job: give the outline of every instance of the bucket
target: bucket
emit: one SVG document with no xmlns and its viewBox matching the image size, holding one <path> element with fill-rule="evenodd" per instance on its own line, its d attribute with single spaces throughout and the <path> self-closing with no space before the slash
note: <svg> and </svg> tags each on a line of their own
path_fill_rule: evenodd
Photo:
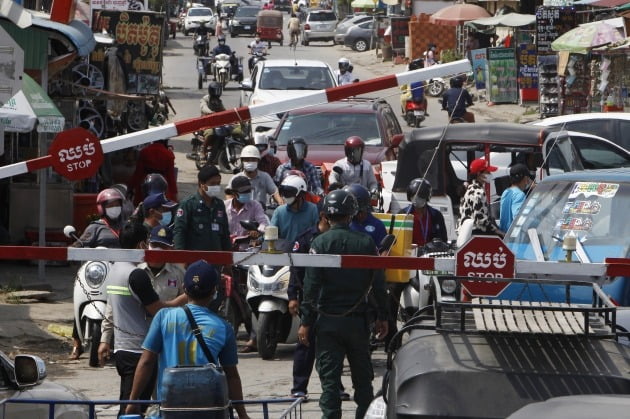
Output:
<svg viewBox="0 0 630 419">
<path fill-rule="evenodd" d="M 222 370 L 212 365 L 202 366 L 181 366 L 164 369 L 162 384 L 162 393 L 161 414 L 163 419 L 187 419 L 196 418 L 227 419 L 229 402 L 227 382 Z"/>
</svg>

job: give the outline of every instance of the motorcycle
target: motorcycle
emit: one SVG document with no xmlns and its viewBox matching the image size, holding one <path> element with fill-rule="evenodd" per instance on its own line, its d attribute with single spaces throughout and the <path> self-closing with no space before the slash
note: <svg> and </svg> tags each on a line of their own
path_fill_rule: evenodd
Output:
<svg viewBox="0 0 630 419">
<path fill-rule="evenodd" d="M 263 360 L 272 359 L 275 354 L 278 343 L 292 344 L 297 342 L 297 332 L 300 322 L 298 316 L 292 316 L 288 309 L 288 295 L 287 291 L 290 274 L 289 266 L 251 265 L 248 270 L 247 293 L 247 302 L 250 307 L 255 318 L 255 326 L 257 333 L 257 341 L 258 353 Z M 275 244 L 275 248 L 279 251 L 290 252 L 293 244 L 279 239 Z"/>
<path fill-rule="evenodd" d="M 230 125 L 229 124 L 213 128 L 214 142 L 214 146 L 219 148 L 218 152 L 209 152 L 212 157 L 209 161 L 208 156 L 203 150 L 204 136 L 204 131 L 196 131 L 191 141 L 192 149 L 192 153 L 187 153 L 186 158 L 194 160 L 198 171 L 207 164 L 212 164 L 217 166 L 222 173 L 233 174 L 239 169 L 241 151 L 247 144 L 246 140 L 242 134 L 242 130 L 239 125 Z"/>
<path fill-rule="evenodd" d="M 265 61 L 267 53 L 260 51 L 254 51 L 256 52 L 252 52 L 252 58 L 249 62 L 249 71 L 251 75 L 251 73 L 253 69 L 259 61 Z M 252 47 L 247 46 L 250 48 Z"/>
<path fill-rule="evenodd" d="M 442 96 L 446 89 L 446 81 L 442 78 L 433 78 L 428 81 L 426 90 L 427 94 L 433 97 L 438 97 Z"/>
<path fill-rule="evenodd" d="M 107 275 L 111 268 L 111 262 L 105 261 L 87 261 L 80 266 L 75 279 L 73 292 L 74 318 L 80 341 L 85 351 L 89 353 L 89 367 L 99 367 L 98 348 L 101 337 L 101 323 L 105 316 L 107 301 Z M 74 226 L 68 225 L 63 230 L 66 237 L 79 241 Z"/>
<path fill-rule="evenodd" d="M 411 89 L 411 95 L 405 102 L 405 108 L 404 110 L 405 120 L 410 127 L 419 127 L 422 121 L 424 121 L 426 117 L 426 108 L 424 98 L 424 89 L 421 83 L 413 83 L 410 85 Z M 415 85 L 419 84 L 419 86 Z"/>
<path fill-rule="evenodd" d="M 236 58 L 236 53 L 232 51 L 232 56 L 225 54 L 219 54 L 214 57 L 212 67 L 213 78 L 224 88 L 230 80 L 234 80 L 239 83 L 243 80 L 242 61 L 242 56 L 237 59 L 238 63 L 234 69 L 231 63 L 232 57 Z"/>
<path fill-rule="evenodd" d="M 209 40 L 207 35 L 196 34 L 193 42 L 193 49 L 196 56 L 203 57 L 207 56 L 209 51 Z"/>
</svg>

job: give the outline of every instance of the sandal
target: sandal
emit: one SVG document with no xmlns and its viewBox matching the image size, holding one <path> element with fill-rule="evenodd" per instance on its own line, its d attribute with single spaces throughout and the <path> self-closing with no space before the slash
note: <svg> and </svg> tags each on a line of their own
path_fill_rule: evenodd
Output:
<svg viewBox="0 0 630 419">
<path fill-rule="evenodd" d="M 257 347 L 250 345 L 246 345 L 238 352 L 241 353 L 248 353 L 257 352 Z"/>
<path fill-rule="evenodd" d="M 68 358 L 68 359 L 73 360 L 78 360 L 83 352 L 84 352 L 82 346 L 74 346 L 71 353 Z"/>
</svg>

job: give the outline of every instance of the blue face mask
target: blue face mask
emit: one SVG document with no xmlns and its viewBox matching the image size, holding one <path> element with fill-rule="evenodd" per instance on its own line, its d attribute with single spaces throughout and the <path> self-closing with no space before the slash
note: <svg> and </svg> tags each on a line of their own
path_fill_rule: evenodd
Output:
<svg viewBox="0 0 630 419">
<path fill-rule="evenodd" d="M 172 213 L 170 211 L 162 213 L 162 219 L 160 220 L 160 224 L 163 226 L 167 226 L 171 223 L 172 219 Z"/>
<path fill-rule="evenodd" d="M 240 203 L 244 204 L 251 201 L 252 197 L 252 193 L 251 192 L 249 193 L 242 193 L 238 195 L 237 199 Z"/>
</svg>

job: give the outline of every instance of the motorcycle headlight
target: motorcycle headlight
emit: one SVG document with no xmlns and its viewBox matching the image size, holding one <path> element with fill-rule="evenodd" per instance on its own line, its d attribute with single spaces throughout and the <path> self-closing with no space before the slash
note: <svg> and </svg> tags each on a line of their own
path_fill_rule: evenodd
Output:
<svg viewBox="0 0 630 419">
<path fill-rule="evenodd" d="M 452 294 L 456 291 L 457 287 L 457 283 L 456 280 L 452 279 L 446 279 L 441 282 L 441 289 L 443 294 Z"/>
<path fill-rule="evenodd" d="M 287 272 L 280 277 L 276 283 L 275 286 L 274 292 L 284 292 L 287 290 L 289 282 L 290 274 L 290 272 Z"/>
<path fill-rule="evenodd" d="M 104 262 L 89 262 L 86 266 L 84 272 L 85 279 L 88 285 L 93 288 L 99 288 L 105 279 L 107 275 L 108 269 Z"/>
<path fill-rule="evenodd" d="M 259 283 L 258 282 L 250 272 L 248 275 L 248 288 L 254 292 L 260 292 L 261 288 Z"/>
</svg>

